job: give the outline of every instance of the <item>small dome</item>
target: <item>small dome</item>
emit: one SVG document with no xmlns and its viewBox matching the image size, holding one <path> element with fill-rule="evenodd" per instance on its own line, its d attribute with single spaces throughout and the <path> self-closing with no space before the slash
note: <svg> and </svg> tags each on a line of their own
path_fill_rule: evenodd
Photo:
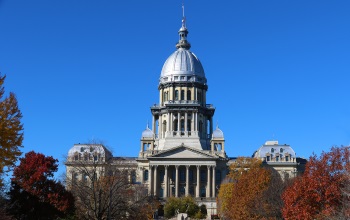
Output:
<svg viewBox="0 0 350 220">
<path fill-rule="evenodd" d="M 152 133 L 152 129 L 151 131 L 148 127 L 142 132 L 142 138 L 153 138 L 154 136 L 153 131 Z"/>
<path fill-rule="evenodd" d="M 216 129 L 217 130 L 214 130 L 212 134 L 212 138 L 224 138 L 224 135 L 221 129 L 220 130 L 218 126 Z"/>
<path fill-rule="evenodd" d="M 112 157 L 112 155 L 110 151 L 106 149 L 107 148 L 100 144 L 76 144 L 69 150 L 68 155 L 69 158 L 73 158 L 75 156 L 80 154 L 81 155 L 87 154 L 92 155 L 98 154 L 101 157 L 106 159 L 107 160 Z"/>
<path fill-rule="evenodd" d="M 272 141 L 268 142 L 264 145 L 261 146 L 254 154 L 255 157 L 259 157 L 261 158 L 266 157 L 266 155 L 270 154 L 274 155 L 278 154 L 283 155 L 287 155 L 291 157 L 291 158 L 295 158 L 296 156 L 296 154 L 292 147 L 289 145 L 279 145 L 277 141 L 274 145 L 270 144 L 270 143 Z"/>
</svg>

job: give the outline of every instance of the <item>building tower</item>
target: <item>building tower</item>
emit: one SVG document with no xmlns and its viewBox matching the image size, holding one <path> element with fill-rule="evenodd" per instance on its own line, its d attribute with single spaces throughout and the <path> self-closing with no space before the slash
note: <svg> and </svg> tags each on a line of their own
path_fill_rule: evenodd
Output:
<svg viewBox="0 0 350 220">
<path fill-rule="evenodd" d="M 194 53 L 190 51 L 191 46 L 187 39 L 188 33 L 185 17 L 183 14 L 182 25 L 178 32 L 179 40 L 176 45 L 176 51 L 169 56 L 162 68 L 158 86 L 159 94 L 159 103 L 151 106 L 152 120 L 151 129 L 147 127 L 142 133 L 141 140 L 141 147 L 138 159 L 138 174 L 139 182 L 147 186 L 149 194 L 164 199 L 171 196 L 184 196 L 190 195 L 216 213 L 216 197 L 219 185 L 227 172 L 227 157 L 224 149 L 224 136 L 222 131 L 218 128 L 213 132 L 213 117 L 215 110 L 212 104 L 207 104 L 206 95 L 208 88 L 207 81 L 203 67 L 200 61 Z"/>
</svg>

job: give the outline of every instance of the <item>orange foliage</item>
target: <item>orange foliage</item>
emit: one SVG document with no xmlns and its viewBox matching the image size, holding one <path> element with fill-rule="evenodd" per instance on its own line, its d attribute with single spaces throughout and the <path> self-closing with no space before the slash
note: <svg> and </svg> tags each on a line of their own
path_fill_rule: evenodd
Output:
<svg viewBox="0 0 350 220">
<path fill-rule="evenodd" d="M 276 179 L 280 180 L 279 176 L 274 175 L 272 170 L 262 167 L 261 161 L 253 158 L 238 158 L 236 163 L 232 164 L 230 168 L 231 170 L 225 182 L 221 185 L 219 193 L 219 208 L 221 213 L 225 218 L 232 219 L 275 219 L 280 215 L 278 210 L 280 198 L 278 194 L 276 200 L 270 199 L 268 202 L 266 192 L 272 192 L 273 187 L 279 187 L 283 185 L 281 181 L 274 185 Z"/>
<path fill-rule="evenodd" d="M 339 148 L 333 147 L 330 152 L 326 153 L 324 151 L 319 158 L 315 155 L 312 156 L 306 166 L 305 173 L 294 182 L 283 194 L 283 199 L 285 204 L 283 208 L 283 216 L 286 220 L 291 219 L 339 219 L 335 216 L 343 215 L 344 219 L 349 219 L 349 208 L 343 209 L 349 202 L 348 196 L 344 197 L 343 192 L 344 187 L 349 183 L 349 170 L 350 151 L 349 147 L 343 147 Z"/>
</svg>

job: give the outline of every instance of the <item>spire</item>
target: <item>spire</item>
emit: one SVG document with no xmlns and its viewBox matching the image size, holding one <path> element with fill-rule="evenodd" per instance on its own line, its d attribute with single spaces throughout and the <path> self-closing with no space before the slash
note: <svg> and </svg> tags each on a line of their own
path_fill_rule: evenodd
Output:
<svg viewBox="0 0 350 220">
<path fill-rule="evenodd" d="M 190 44 L 187 40 L 187 37 L 188 31 L 186 27 L 186 19 L 185 15 L 184 4 L 182 4 L 182 25 L 179 31 L 178 31 L 180 39 L 179 40 L 177 44 L 176 43 L 176 48 L 180 49 L 178 48 L 190 49 L 191 45 Z"/>
</svg>

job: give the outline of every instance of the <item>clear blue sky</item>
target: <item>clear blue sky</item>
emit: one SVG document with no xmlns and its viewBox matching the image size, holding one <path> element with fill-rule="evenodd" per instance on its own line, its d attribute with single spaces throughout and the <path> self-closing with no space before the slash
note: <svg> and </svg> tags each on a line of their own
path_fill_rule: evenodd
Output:
<svg viewBox="0 0 350 220">
<path fill-rule="evenodd" d="M 181 24 L 181 0 L 130 0 L 126 1 L 104 0 L 97 1 L 75 0 L 0 0 L 0 71 L 8 76 L 5 83 L 6 90 L 16 93 L 23 116 L 25 138 L 23 152 L 35 150 L 62 160 L 74 143 L 85 143 L 92 139 L 102 140 L 112 149 L 115 156 L 138 156 L 141 133 L 151 119 L 150 106 L 158 102 L 158 81 L 163 63 L 174 50 Z M 275 139 L 284 144 L 290 144 L 299 156 L 308 157 L 314 152 L 318 154 L 334 145 L 348 145 L 350 141 L 350 103 L 349 98 L 350 68 L 350 1 L 296 0 L 274 0 L 204 1 L 184 0 L 191 49 L 199 58 L 204 66 L 209 87 L 207 101 L 216 107 L 215 118 L 225 135 L 227 155 L 232 156 L 249 156 L 267 140 Z M 65 169 L 61 163 L 59 173 L 63 173 Z"/>
</svg>

